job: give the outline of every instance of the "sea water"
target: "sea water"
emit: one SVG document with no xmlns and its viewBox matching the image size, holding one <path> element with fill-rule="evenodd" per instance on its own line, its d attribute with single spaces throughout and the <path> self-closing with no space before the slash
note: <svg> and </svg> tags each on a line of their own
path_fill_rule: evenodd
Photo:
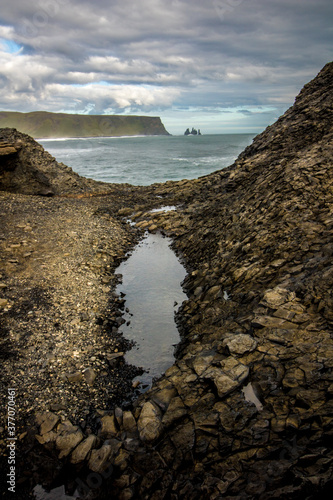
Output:
<svg viewBox="0 0 333 500">
<path fill-rule="evenodd" d="M 180 136 L 149 136 L 69 139 L 39 139 L 38 142 L 60 162 L 64 163 L 82 176 L 105 182 L 116 183 L 129 183 L 133 185 L 148 185 L 169 180 L 194 179 L 231 165 L 243 149 L 252 142 L 254 134 L 226 134 L 222 135 Z"/>
</svg>

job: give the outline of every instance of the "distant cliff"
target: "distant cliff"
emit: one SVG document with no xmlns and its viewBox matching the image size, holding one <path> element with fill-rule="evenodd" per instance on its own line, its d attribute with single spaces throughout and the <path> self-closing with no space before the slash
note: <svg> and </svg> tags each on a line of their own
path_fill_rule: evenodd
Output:
<svg viewBox="0 0 333 500">
<path fill-rule="evenodd" d="M 10 127 L 16 129 L 35 138 L 85 137 L 129 136 L 138 135 L 169 135 L 159 117 L 135 116 L 105 115 L 84 115 L 60 113 L 53 113 L 41 111 L 26 113 L 1 111 L 0 114 L 0 128 Z"/>
</svg>

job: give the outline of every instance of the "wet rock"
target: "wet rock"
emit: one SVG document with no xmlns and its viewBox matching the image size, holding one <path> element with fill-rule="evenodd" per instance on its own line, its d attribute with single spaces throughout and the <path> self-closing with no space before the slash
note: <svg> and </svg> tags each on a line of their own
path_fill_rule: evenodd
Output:
<svg viewBox="0 0 333 500">
<path fill-rule="evenodd" d="M 222 291 L 221 286 L 217 285 L 212 287 L 206 292 L 206 293 L 203 299 L 205 301 L 210 301 L 218 298 L 222 296 Z"/>
<path fill-rule="evenodd" d="M 133 209 L 129 208 L 130 207 L 126 207 L 124 208 L 123 208 L 118 211 L 118 215 L 123 216 L 128 216 L 132 214 L 133 213 Z"/>
<path fill-rule="evenodd" d="M 286 420 L 286 427 L 289 428 L 297 430 L 299 428 L 300 422 L 299 416 L 296 414 L 289 414 Z"/>
<path fill-rule="evenodd" d="M 217 368 L 211 368 L 205 372 L 205 377 L 213 381 L 217 389 L 219 397 L 223 397 L 236 389 L 241 386 L 241 382 L 236 381 L 238 380 L 233 379 Z"/>
<path fill-rule="evenodd" d="M 48 431 L 50 432 L 47 432 L 42 435 L 35 435 L 36 440 L 41 444 L 46 444 L 55 442 L 55 441 L 57 437 L 57 433 L 53 431 Z"/>
<path fill-rule="evenodd" d="M 304 371 L 299 368 L 295 367 L 288 370 L 287 370 L 282 382 L 284 387 L 290 389 L 299 387 L 303 385 L 305 381 L 305 375 Z"/>
<path fill-rule="evenodd" d="M 215 354 L 210 352 L 208 353 L 202 353 L 191 360 L 191 364 L 193 367 L 198 376 L 201 376 L 205 371 L 211 364 L 215 356 Z"/>
<path fill-rule="evenodd" d="M 287 290 L 280 287 L 276 287 L 275 289 L 269 290 L 265 293 L 263 298 L 261 302 L 269 307 L 276 309 L 283 304 L 292 300 L 295 298 L 295 294 Z"/>
<path fill-rule="evenodd" d="M 300 388 L 300 389 L 297 393 L 296 398 L 297 396 L 297 402 L 306 408 L 310 408 L 315 409 L 319 408 L 325 404 L 326 400 L 324 392 L 317 389 L 304 389 Z"/>
<path fill-rule="evenodd" d="M 126 470 L 126 469 L 128 465 L 128 459 L 131 455 L 129 452 L 124 449 L 121 449 L 116 457 L 113 462 L 115 466 L 119 468 L 122 471 Z"/>
<path fill-rule="evenodd" d="M 169 436 L 176 450 L 177 450 L 183 455 L 192 450 L 194 446 L 195 440 L 195 431 L 194 426 L 192 422 L 185 422 L 185 423 L 174 428 L 169 434 Z"/>
<path fill-rule="evenodd" d="M 161 420 L 161 412 L 156 405 L 149 401 L 144 404 L 139 417 L 138 422 L 138 428 L 140 435 L 141 440 L 149 443 L 154 441 L 158 439 L 163 431 L 163 426 Z"/>
<path fill-rule="evenodd" d="M 255 316 L 251 323 L 254 328 L 261 328 L 265 327 L 269 328 L 290 329 L 294 329 L 298 327 L 293 323 L 282 318 L 279 318 L 271 316 Z"/>
<path fill-rule="evenodd" d="M 122 426 L 123 418 L 123 413 L 124 413 L 122 409 L 118 407 L 117 407 L 114 412 L 114 415 L 117 422 L 120 427 Z"/>
<path fill-rule="evenodd" d="M 106 357 L 108 361 L 110 366 L 114 366 L 118 360 L 124 356 L 124 352 L 116 352 L 114 353 L 106 354 Z"/>
</svg>

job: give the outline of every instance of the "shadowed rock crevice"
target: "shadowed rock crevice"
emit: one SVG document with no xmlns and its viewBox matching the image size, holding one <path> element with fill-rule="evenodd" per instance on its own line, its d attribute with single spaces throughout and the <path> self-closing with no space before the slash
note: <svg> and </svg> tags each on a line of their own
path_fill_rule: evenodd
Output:
<svg viewBox="0 0 333 500">
<path fill-rule="evenodd" d="M 14 129 L 5 128 L 0 130 L 0 191 L 4 191 L 23 194 L 49 196 L 60 195 L 71 195 L 104 193 L 109 191 L 109 184 L 100 182 L 82 177 L 74 172 L 70 167 L 58 162 L 37 142 L 29 136 Z"/>
</svg>

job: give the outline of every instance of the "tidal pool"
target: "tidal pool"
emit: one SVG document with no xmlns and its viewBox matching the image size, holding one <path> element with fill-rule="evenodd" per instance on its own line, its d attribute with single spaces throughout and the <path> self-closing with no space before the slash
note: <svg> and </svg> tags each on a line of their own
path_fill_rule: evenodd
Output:
<svg viewBox="0 0 333 500">
<path fill-rule="evenodd" d="M 125 358 L 128 363 L 141 367 L 145 370 L 145 374 L 136 378 L 143 384 L 150 386 L 153 378 L 161 376 L 174 362 L 174 348 L 180 340 L 175 320 L 175 313 L 181 304 L 187 297 L 181 287 L 181 283 L 185 277 L 186 271 L 175 254 L 170 247 L 171 240 L 158 234 L 148 234 L 138 245 L 128 259 L 118 267 L 117 272 L 123 276 L 122 282 L 117 288 L 117 293 L 125 294 L 125 308 L 124 318 L 126 322 L 121 329 L 126 338 L 135 342 L 134 347 L 126 353 Z"/>
</svg>

